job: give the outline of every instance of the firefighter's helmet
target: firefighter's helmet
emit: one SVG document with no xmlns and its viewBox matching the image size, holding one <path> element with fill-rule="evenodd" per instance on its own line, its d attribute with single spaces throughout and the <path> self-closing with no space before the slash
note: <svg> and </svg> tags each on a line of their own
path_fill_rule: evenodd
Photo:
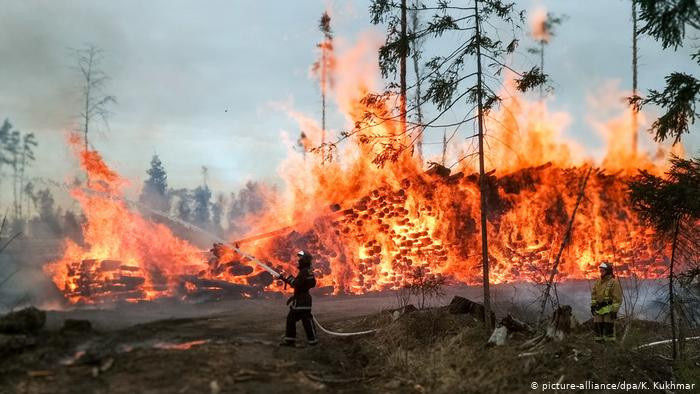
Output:
<svg viewBox="0 0 700 394">
<path fill-rule="evenodd" d="M 298 262 L 299 268 L 310 267 L 311 265 L 312 260 L 312 256 L 309 252 L 302 250 L 301 250 L 297 252 Z"/>
</svg>

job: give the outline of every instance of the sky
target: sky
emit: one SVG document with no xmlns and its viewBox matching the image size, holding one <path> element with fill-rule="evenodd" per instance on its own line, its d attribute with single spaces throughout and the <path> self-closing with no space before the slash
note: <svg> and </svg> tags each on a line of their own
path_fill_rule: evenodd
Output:
<svg viewBox="0 0 700 394">
<path fill-rule="evenodd" d="M 194 187 L 202 183 L 201 166 L 208 167 L 208 182 L 215 191 L 229 193 L 251 179 L 276 181 L 276 169 L 287 154 L 283 135 L 298 135 L 299 125 L 280 108 L 280 103 L 320 119 L 320 92 L 309 70 L 318 55 L 315 45 L 322 39 L 317 24 L 323 9 L 329 9 L 338 46 L 350 45 L 365 34 L 381 37 L 383 29 L 369 24 L 368 1 L 312 0 L 264 2 L 253 0 L 220 1 L 148 0 L 96 1 L 90 0 L 0 0 L 0 119 L 9 118 L 18 130 L 35 133 L 40 144 L 36 153 L 37 160 L 30 171 L 34 178 L 69 180 L 76 174 L 76 163 L 66 143 L 66 132 L 76 128 L 79 109 L 79 80 L 71 50 L 92 42 L 104 50 L 102 69 L 112 78 L 104 91 L 117 97 L 108 126 L 101 125 L 91 137 L 92 146 L 101 152 L 110 166 L 132 181 L 135 191 L 143 182 L 152 154 L 158 154 L 168 172 L 170 187 Z M 518 9 L 532 10 L 539 6 L 567 18 L 546 50 L 545 70 L 554 81 L 554 93 L 549 99 L 550 109 L 568 112 L 572 118 L 565 135 L 581 144 L 593 156 L 602 155 L 604 142 L 590 124 L 591 99 L 616 86 L 622 92 L 631 90 L 631 29 L 630 2 L 626 0 L 570 0 L 542 1 L 517 1 Z M 697 64 L 690 61 L 691 44 L 675 52 L 665 51 L 649 37 L 640 38 L 639 85 L 642 90 L 663 87 L 663 77 L 674 70 L 697 74 Z M 700 134 L 696 132 L 684 138 L 686 151 L 700 151 Z M 329 124 L 337 130 L 347 126 L 342 115 L 330 107 Z M 443 135 L 426 135 L 426 141 L 439 141 Z M 6 199 L 8 182 L 2 182 L 2 198 Z M 697 40 L 697 30 L 687 34 Z"/>
</svg>

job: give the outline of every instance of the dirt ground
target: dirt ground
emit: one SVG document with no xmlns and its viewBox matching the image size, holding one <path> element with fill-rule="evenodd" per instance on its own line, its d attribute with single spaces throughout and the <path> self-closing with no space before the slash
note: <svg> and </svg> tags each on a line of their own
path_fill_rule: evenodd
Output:
<svg viewBox="0 0 700 394">
<path fill-rule="evenodd" d="M 353 342 L 323 336 L 321 344 L 312 348 L 305 345 L 301 328 L 297 348 L 278 347 L 287 311 L 283 300 L 237 300 L 200 305 L 156 303 L 127 306 L 110 310 L 82 309 L 66 312 L 50 312 L 47 317 L 47 330 L 41 334 L 35 347 L 18 355 L 0 361 L 0 393 L 235 393 L 304 392 L 331 389 L 342 392 L 371 392 L 362 384 L 345 384 L 362 378 L 363 368 L 346 352 Z M 316 316 L 325 325 L 335 328 L 338 322 L 362 315 L 373 314 L 391 306 L 393 298 L 385 296 L 372 298 L 329 298 L 316 300 Z M 95 329 L 69 333 L 60 329 L 66 319 L 88 319 Z"/>
<path fill-rule="evenodd" d="M 0 361 L 0 393 L 279 393 L 318 392 L 369 393 L 444 392 L 489 393 L 534 392 L 529 385 L 560 382 L 677 381 L 700 383 L 700 366 L 692 357 L 680 366 L 667 361 L 668 351 L 662 346 L 644 350 L 634 350 L 636 345 L 665 337 L 667 329 L 659 323 L 635 322 L 624 344 L 607 346 L 593 342 L 589 328 L 584 325 L 562 342 L 549 343 L 530 354 L 521 347 L 528 337 L 512 337 L 505 347 L 488 347 L 482 323 L 467 315 L 453 315 L 438 307 L 406 314 L 394 321 L 387 309 L 396 308 L 396 299 L 390 294 L 360 297 L 328 297 L 315 300 L 315 315 L 324 326 L 335 331 L 353 331 L 379 327 L 379 333 L 361 337 L 339 338 L 320 333 L 321 343 L 314 347 L 306 347 L 300 324 L 298 348 L 279 347 L 286 311 L 283 300 L 238 300 L 199 304 L 185 304 L 171 301 L 118 306 L 112 309 L 80 309 L 48 313 L 46 328 L 37 336 L 35 345 L 20 353 L 4 356 Z M 62 329 L 67 319 L 88 319 L 93 329 L 78 326 L 68 330 Z M 477 289 L 459 288 L 450 290 L 475 299 Z M 688 355 L 700 355 L 698 344 L 689 344 Z M 450 294 L 441 303 L 449 302 Z"/>
</svg>

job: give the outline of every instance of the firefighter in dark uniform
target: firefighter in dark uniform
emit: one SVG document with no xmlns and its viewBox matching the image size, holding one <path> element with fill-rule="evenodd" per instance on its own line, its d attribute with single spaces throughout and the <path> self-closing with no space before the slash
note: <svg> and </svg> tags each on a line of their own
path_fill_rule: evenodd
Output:
<svg viewBox="0 0 700 394">
<path fill-rule="evenodd" d="M 614 274 L 612 265 L 608 262 L 602 262 L 599 267 L 601 277 L 595 283 L 591 291 L 591 312 L 593 316 L 593 322 L 596 341 L 606 341 L 615 342 L 614 324 L 623 299 L 621 284 Z"/>
<path fill-rule="evenodd" d="M 308 252 L 302 251 L 297 252 L 298 260 L 298 273 L 296 277 L 288 276 L 282 278 L 282 280 L 294 289 L 293 295 L 287 302 L 290 308 L 287 318 L 285 335 L 281 345 L 286 346 L 295 346 L 296 336 L 296 325 L 297 321 L 301 320 L 303 326 L 308 340 L 308 344 L 312 346 L 318 344 L 316 332 L 311 312 L 312 306 L 312 298 L 308 290 L 316 286 L 316 280 L 311 269 L 312 256 Z"/>
</svg>

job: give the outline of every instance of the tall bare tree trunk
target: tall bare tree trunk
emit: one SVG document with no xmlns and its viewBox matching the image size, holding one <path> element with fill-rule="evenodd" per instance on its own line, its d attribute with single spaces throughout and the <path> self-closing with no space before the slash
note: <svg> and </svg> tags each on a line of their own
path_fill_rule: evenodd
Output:
<svg viewBox="0 0 700 394">
<path fill-rule="evenodd" d="M 637 67 L 638 55 L 637 40 L 638 36 L 637 29 L 637 21 L 636 0 L 632 0 L 632 16 L 633 24 L 632 47 L 632 70 L 633 96 L 637 96 L 638 92 L 638 80 Z M 632 108 L 632 145 L 633 153 L 636 157 L 638 141 L 638 113 L 634 105 Z"/>
<path fill-rule="evenodd" d="M 17 153 L 13 153 L 13 204 L 14 218 L 17 219 L 19 218 L 18 197 L 18 192 L 17 188 L 18 184 L 18 167 L 17 169 L 18 161 Z"/>
<path fill-rule="evenodd" d="M 488 253 L 487 226 L 487 207 L 484 162 L 484 146 L 483 142 L 484 136 L 483 93 L 482 72 L 480 42 L 481 44 L 479 12 L 479 0 L 474 0 L 475 8 L 475 38 L 477 41 L 476 49 L 477 59 L 477 95 L 478 117 L 478 134 L 479 156 L 479 178 L 480 200 L 481 222 L 481 236 L 482 256 L 483 278 L 484 304 L 485 316 L 491 316 L 490 293 L 489 287 L 490 283 Z M 485 318 L 485 327 L 488 334 L 492 332 L 492 323 L 489 318 Z"/>
<path fill-rule="evenodd" d="M 400 62 L 400 103 L 401 139 L 406 138 L 406 92 L 407 88 L 406 81 L 406 61 L 408 49 L 407 34 L 407 9 L 406 0 L 401 0 L 401 34 L 402 46 Z"/>
<path fill-rule="evenodd" d="M 673 285 L 674 275 L 674 265 L 677 246 L 677 241 L 680 223 L 680 219 L 677 219 L 672 242 L 672 253 L 670 262 L 669 279 L 669 302 L 672 337 L 672 358 L 675 360 L 678 356 L 677 352 L 678 342 L 677 330 L 675 318 L 675 302 Z"/>
<path fill-rule="evenodd" d="M 87 75 L 85 76 L 86 80 L 85 90 L 84 92 L 85 96 L 84 111 L 84 154 L 88 154 L 87 153 L 89 149 L 88 138 L 89 124 L 90 120 L 91 80 L 91 76 L 92 56 L 91 56 Z M 89 173 L 86 169 L 86 183 L 89 188 L 90 182 L 89 177 Z"/>
<path fill-rule="evenodd" d="M 540 40 L 540 71 L 543 75 L 544 73 L 544 58 L 545 40 Z M 544 84 L 540 84 L 539 87 L 540 100 L 544 100 Z"/>
<path fill-rule="evenodd" d="M 327 49 L 324 41 L 324 45 L 322 47 L 321 72 L 321 76 L 322 108 L 322 119 L 321 142 L 321 149 L 322 163 L 325 159 L 325 150 L 326 128 L 326 99 L 327 77 L 327 71 L 326 67 L 327 61 Z"/>
<path fill-rule="evenodd" d="M 417 153 L 418 159 L 422 167 L 423 161 L 423 126 L 422 122 L 423 120 L 421 106 L 421 79 L 419 67 L 419 54 L 418 41 L 414 37 L 413 44 L 413 50 L 412 54 L 413 64 L 416 80 L 416 92 L 415 90 L 416 106 L 417 122 L 419 126 L 418 133 L 419 133 L 416 139 Z M 413 12 L 412 17 L 412 28 L 413 32 L 418 31 L 418 12 Z"/>
<path fill-rule="evenodd" d="M 447 144 L 446 131 L 446 127 L 443 131 L 443 135 L 442 152 L 442 161 L 441 163 L 443 167 L 446 166 L 446 156 Z"/>
</svg>

